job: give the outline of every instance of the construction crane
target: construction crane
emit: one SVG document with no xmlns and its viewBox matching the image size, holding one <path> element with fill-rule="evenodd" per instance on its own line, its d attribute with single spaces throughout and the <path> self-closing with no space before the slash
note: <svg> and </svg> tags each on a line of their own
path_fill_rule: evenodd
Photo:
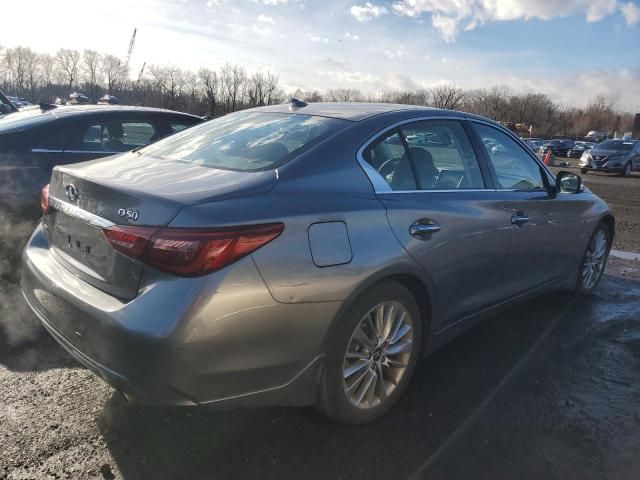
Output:
<svg viewBox="0 0 640 480">
<path fill-rule="evenodd" d="M 132 55 L 134 49 L 136 37 L 137 29 L 135 27 L 129 44 L 128 51 L 125 63 L 125 71 L 128 72 L 130 59 Z"/>
<path fill-rule="evenodd" d="M 143 76 L 145 67 L 146 66 L 146 62 L 144 62 L 140 70 L 137 80 L 137 84 L 139 84 Z"/>
</svg>

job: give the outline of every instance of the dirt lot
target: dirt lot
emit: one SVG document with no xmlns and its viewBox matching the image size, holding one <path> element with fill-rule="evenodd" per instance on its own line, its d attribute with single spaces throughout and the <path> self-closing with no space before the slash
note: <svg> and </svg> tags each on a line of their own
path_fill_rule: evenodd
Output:
<svg viewBox="0 0 640 480">
<path fill-rule="evenodd" d="M 581 300 L 559 294 L 551 294 L 504 313 L 468 331 L 421 364 L 405 397 L 388 415 L 372 425 L 357 428 L 336 425 L 310 409 L 273 408 L 218 412 L 205 410 L 145 408 L 127 404 L 116 392 L 74 361 L 42 329 L 23 304 L 11 263 L 0 261 L 0 466 L 0 479 L 300 479 L 483 479 L 506 478 L 533 479 L 640 479 L 640 307 L 640 263 L 612 258 L 597 294 Z M 615 248 L 640 251 L 640 177 L 626 179 L 598 174 L 586 175 L 587 186 L 610 202 L 619 220 Z M 12 246 L 31 226 L 19 225 L 1 232 L 4 247 Z"/>
<path fill-rule="evenodd" d="M 597 173 L 590 172 L 581 176 L 587 187 L 606 201 L 611 207 L 616 217 L 616 233 L 613 248 L 620 250 L 640 252 L 640 174 L 635 173 L 629 178 L 624 178 L 613 174 Z M 568 170 L 579 172 L 577 168 L 577 160 L 561 158 L 557 161 L 569 161 L 574 167 Z M 551 169 L 557 172 L 563 168 L 556 167 Z"/>
</svg>

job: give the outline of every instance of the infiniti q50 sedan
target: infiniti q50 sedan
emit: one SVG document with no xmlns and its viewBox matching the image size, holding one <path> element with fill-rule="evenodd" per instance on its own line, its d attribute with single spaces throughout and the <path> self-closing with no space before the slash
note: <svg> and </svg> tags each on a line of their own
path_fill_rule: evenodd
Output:
<svg viewBox="0 0 640 480">
<path fill-rule="evenodd" d="M 418 360 L 466 328 L 499 309 L 555 288 L 590 293 L 600 281 L 614 233 L 614 218 L 605 203 L 581 185 L 580 176 L 564 171 L 554 177 L 517 137 L 493 121 L 463 113 L 399 105 L 293 102 L 289 105 L 265 107 L 236 113 L 199 125 L 140 149 L 109 159 L 56 167 L 42 198 L 43 217 L 25 249 L 22 287 L 26 300 L 51 334 L 76 358 L 133 401 L 159 405 L 315 405 L 332 418 L 345 423 L 365 423 L 381 415 L 400 399 Z"/>
</svg>

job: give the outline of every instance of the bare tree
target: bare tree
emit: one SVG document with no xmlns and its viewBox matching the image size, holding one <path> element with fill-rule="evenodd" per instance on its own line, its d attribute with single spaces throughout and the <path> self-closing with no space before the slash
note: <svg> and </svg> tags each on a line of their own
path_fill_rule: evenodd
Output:
<svg viewBox="0 0 640 480">
<path fill-rule="evenodd" d="M 261 106 L 265 105 L 266 87 L 266 78 L 262 72 L 257 72 L 247 79 L 247 93 L 249 105 L 251 107 Z"/>
<path fill-rule="evenodd" d="M 269 70 L 266 75 L 265 82 L 265 90 L 266 104 L 270 105 L 281 102 L 283 98 L 283 92 L 279 88 L 279 76 Z"/>
<path fill-rule="evenodd" d="M 68 93 L 71 93 L 74 83 L 77 81 L 79 65 L 81 56 L 79 50 L 61 48 L 57 51 L 55 59 L 57 64 L 66 77 L 68 84 Z"/>
<path fill-rule="evenodd" d="M 432 87 L 429 92 L 431 99 L 431 105 L 437 108 L 452 110 L 457 110 L 462 106 L 464 99 L 464 91 L 452 84 L 447 84 L 445 85 L 440 85 Z"/>
<path fill-rule="evenodd" d="M 326 92 L 326 97 L 329 101 L 336 102 L 358 102 L 363 100 L 363 96 L 360 90 L 354 89 L 342 88 L 337 89 L 331 89 Z"/>
<path fill-rule="evenodd" d="M 106 81 L 108 94 L 113 94 L 119 84 L 125 80 L 126 76 L 126 69 L 122 60 L 115 56 L 110 54 L 107 54 L 102 57 L 102 64 L 101 69 Z"/>
<path fill-rule="evenodd" d="M 231 111 L 232 112 L 236 110 L 237 104 L 243 88 L 246 81 L 247 75 L 245 70 L 242 66 L 226 64 L 222 68 L 220 74 L 225 95 L 226 111 Z"/>
<path fill-rule="evenodd" d="M 149 68 L 150 73 L 157 85 L 164 93 L 164 107 L 175 108 L 175 103 L 176 97 L 180 95 L 185 84 L 185 79 L 184 72 L 175 66 L 167 67 L 152 65 Z"/>
<path fill-rule="evenodd" d="M 83 53 L 83 60 L 87 83 L 89 84 L 90 94 L 92 101 L 97 101 L 98 83 L 98 78 L 102 57 L 96 50 L 85 49 Z"/>
<path fill-rule="evenodd" d="M 208 107 L 209 115 L 213 118 L 216 114 L 216 107 L 219 100 L 220 82 L 220 78 L 216 72 L 206 68 L 202 68 L 198 73 L 201 82 L 202 82 L 204 94 Z"/>
</svg>

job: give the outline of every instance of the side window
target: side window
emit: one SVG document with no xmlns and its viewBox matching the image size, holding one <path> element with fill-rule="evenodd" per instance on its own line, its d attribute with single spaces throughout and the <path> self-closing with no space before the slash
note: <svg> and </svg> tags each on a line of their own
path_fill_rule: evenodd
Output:
<svg viewBox="0 0 640 480">
<path fill-rule="evenodd" d="M 496 174 L 501 188 L 506 189 L 526 190 L 535 189 L 543 189 L 544 185 L 539 165 L 520 145 L 507 135 L 496 128 L 481 124 L 473 124 L 487 152 Z"/>
<path fill-rule="evenodd" d="M 412 123 L 387 133 L 380 139 L 371 144 L 363 153 L 364 158 L 385 180 L 394 191 L 415 190 L 485 189 L 485 186 L 479 163 L 463 127 L 457 120 L 430 120 Z M 403 138 L 408 148 L 407 153 Z"/>
<path fill-rule="evenodd" d="M 384 134 L 381 138 L 375 141 L 367 147 L 363 153 L 364 158 L 384 179 L 394 191 L 409 190 L 416 190 L 417 187 L 411 164 L 407 156 L 400 133 L 396 130 Z"/>
<path fill-rule="evenodd" d="M 123 144 L 129 147 L 128 149 L 132 149 L 138 147 L 143 146 L 155 140 L 156 131 L 153 125 L 147 122 L 122 122 L 123 140 Z"/>
<path fill-rule="evenodd" d="M 92 122 L 80 128 L 78 141 L 74 142 L 77 149 L 84 151 L 100 152 L 111 153 L 128 151 L 147 144 L 154 140 L 157 135 L 155 127 L 150 123 L 146 122 L 110 120 Z"/>
<path fill-rule="evenodd" d="M 188 128 L 195 124 L 192 122 L 186 123 L 188 122 L 180 121 L 170 121 L 169 123 L 172 133 L 175 133 L 187 128 Z"/>
<path fill-rule="evenodd" d="M 60 121 L 56 121 L 53 125 L 47 124 L 46 126 L 35 129 L 30 137 L 32 139 L 30 148 L 48 150 L 52 152 L 63 151 L 69 142 L 72 134 L 74 130 L 68 122 Z"/>
<path fill-rule="evenodd" d="M 480 166 L 467 136 L 462 126 L 458 121 L 448 120 L 431 120 L 413 123 L 402 127 L 402 132 L 406 139 L 420 190 L 479 189 L 485 188 Z"/>
</svg>

